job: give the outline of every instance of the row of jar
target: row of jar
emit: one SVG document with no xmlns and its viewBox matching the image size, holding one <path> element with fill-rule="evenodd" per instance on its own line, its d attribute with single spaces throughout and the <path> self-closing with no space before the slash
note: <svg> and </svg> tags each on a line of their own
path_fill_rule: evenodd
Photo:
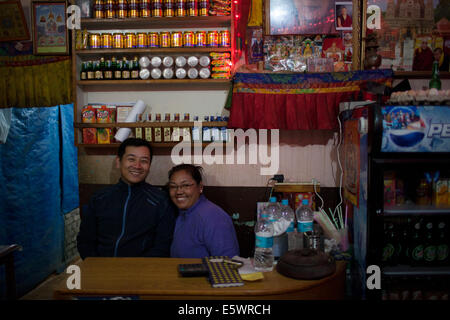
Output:
<svg viewBox="0 0 450 320">
<path fill-rule="evenodd" d="M 76 50 L 93 49 L 118 49 L 149 48 L 169 48 L 192 47 L 230 47 L 231 43 L 230 31 L 226 30 L 216 31 L 218 30 L 208 31 L 178 31 L 170 32 L 166 31 L 162 32 L 143 32 L 135 33 L 131 32 L 123 33 L 90 33 L 86 30 L 78 30 L 76 36 Z"/>
<path fill-rule="evenodd" d="M 195 126 L 191 128 L 189 127 L 138 127 L 134 129 L 134 136 L 138 138 L 142 138 L 150 142 L 175 142 L 186 141 L 203 142 L 220 141 L 225 142 L 229 141 L 230 135 L 228 129 L 225 127 L 197 127 Z M 115 128 L 82 128 L 82 140 L 84 144 L 108 144 L 116 142 L 114 136 Z"/>
<path fill-rule="evenodd" d="M 208 16 L 208 13 L 210 6 L 209 0 L 95 0 L 93 7 L 93 17 L 97 19 L 112 19 L 117 18 L 121 19 L 125 18 L 154 17 L 170 17 L 203 16 Z M 225 9 L 226 12 L 230 11 L 229 2 Z"/>
</svg>

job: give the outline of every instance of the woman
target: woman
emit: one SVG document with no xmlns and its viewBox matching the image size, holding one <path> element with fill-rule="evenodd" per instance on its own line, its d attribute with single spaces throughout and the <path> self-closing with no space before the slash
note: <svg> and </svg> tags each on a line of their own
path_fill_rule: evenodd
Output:
<svg viewBox="0 0 450 320">
<path fill-rule="evenodd" d="M 203 194 L 203 187 L 201 171 L 201 167 L 188 164 L 182 164 L 172 168 L 169 172 L 169 182 L 168 184 L 170 196 L 173 202 L 179 208 L 179 214 L 176 221 L 173 241 L 171 247 L 171 257 L 186 258 L 202 258 L 208 256 L 225 256 L 232 257 L 239 254 L 239 247 L 234 227 L 230 216 L 218 206 L 208 200 Z"/>
</svg>

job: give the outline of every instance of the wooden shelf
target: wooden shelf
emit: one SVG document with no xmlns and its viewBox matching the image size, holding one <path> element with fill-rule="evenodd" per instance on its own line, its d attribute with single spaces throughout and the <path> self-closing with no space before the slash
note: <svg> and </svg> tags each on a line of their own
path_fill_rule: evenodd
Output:
<svg viewBox="0 0 450 320">
<path fill-rule="evenodd" d="M 109 128 L 113 127 L 122 128 L 122 127 L 127 128 L 135 128 L 140 127 L 138 128 L 153 127 L 193 127 L 195 122 L 166 122 L 160 121 L 162 122 L 142 122 L 138 123 L 134 122 L 135 123 L 74 123 L 74 128 Z M 215 122 L 201 122 L 203 127 L 227 127 L 227 122 L 221 121 Z"/>
<path fill-rule="evenodd" d="M 94 149 L 99 148 L 103 149 L 112 148 L 118 148 L 120 145 L 120 143 L 100 144 L 84 144 L 80 143 L 82 144 L 76 144 L 77 147 L 90 148 Z M 150 142 L 150 146 L 157 148 L 172 148 L 178 144 L 182 142 L 183 141 L 178 141 L 180 142 Z M 212 140 L 211 142 L 198 142 L 190 141 L 191 148 L 192 147 L 194 147 L 200 144 L 202 148 L 212 144 Z M 228 142 L 221 142 L 222 146 L 224 146 L 228 145 Z M 216 143 L 219 142 L 220 144 L 220 141 L 216 141 Z"/>
<path fill-rule="evenodd" d="M 431 77 L 431 70 L 429 71 L 395 71 L 394 74 L 394 78 L 398 78 L 421 79 L 430 79 Z M 440 72 L 440 74 L 439 75 L 441 79 L 450 79 L 450 72 Z"/>
<path fill-rule="evenodd" d="M 450 207 L 437 207 L 433 206 L 407 205 L 401 205 L 397 206 L 388 206 L 384 208 L 383 212 L 384 216 L 394 216 L 417 215 L 421 215 L 419 216 L 425 215 L 429 216 L 430 215 L 446 215 L 450 214 Z"/>
<path fill-rule="evenodd" d="M 216 52 L 230 52 L 232 48 L 228 47 L 182 47 L 178 48 L 144 48 L 126 49 L 128 48 L 120 49 L 96 49 L 76 50 L 75 54 L 81 57 L 109 56 L 120 55 L 118 54 L 129 55 L 136 54 L 141 55 L 150 54 L 154 55 L 159 54 L 170 54 L 174 55 L 189 54 L 189 55 Z"/>
<path fill-rule="evenodd" d="M 227 90 L 230 88 L 231 80 L 227 79 L 160 79 L 156 80 L 85 80 L 77 81 L 77 85 L 87 92 L 102 91 L 146 91 L 163 90 L 167 91 L 174 90 L 182 91 L 189 90 L 187 91 L 198 90 Z"/>
<path fill-rule="evenodd" d="M 314 192 L 314 185 L 310 183 L 276 183 L 274 187 L 274 192 L 287 192 L 285 193 L 294 192 Z M 316 183 L 316 191 L 319 192 L 320 190 L 320 184 Z"/>
<path fill-rule="evenodd" d="M 174 28 L 178 29 L 195 28 L 208 28 L 221 27 L 225 28 L 231 26 L 231 16 L 198 16 L 196 17 L 157 17 L 141 18 L 111 19 L 102 19 L 82 18 L 81 23 L 82 29 L 94 30 L 111 29 L 163 29 Z"/>
</svg>

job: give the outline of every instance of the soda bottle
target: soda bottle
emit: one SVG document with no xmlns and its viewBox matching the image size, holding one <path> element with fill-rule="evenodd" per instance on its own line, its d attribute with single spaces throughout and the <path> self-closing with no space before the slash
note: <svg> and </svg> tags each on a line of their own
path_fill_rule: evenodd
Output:
<svg viewBox="0 0 450 320">
<path fill-rule="evenodd" d="M 423 253 L 424 249 L 423 240 L 421 236 L 421 224 L 420 222 L 416 222 L 414 226 L 414 232 L 411 241 L 411 257 L 410 262 L 412 266 L 417 266 L 422 264 L 423 262 Z"/>
<path fill-rule="evenodd" d="M 298 246 L 296 239 L 295 220 L 295 216 L 294 212 L 291 207 L 290 207 L 287 199 L 282 199 L 281 206 L 281 212 L 280 214 L 282 219 L 284 219 L 289 222 L 289 224 L 286 230 L 288 241 L 288 250 L 293 250 L 300 249 Z"/>
<path fill-rule="evenodd" d="M 385 229 L 384 234 L 384 243 L 382 253 L 382 258 L 381 260 L 383 265 L 391 265 L 395 264 L 394 260 L 395 250 L 395 238 L 394 234 L 393 225 L 392 223 L 388 223 L 384 228 Z"/>
<path fill-rule="evenodd" d="M 269 216 L 268 210 L 264 209 L 261 213 L 255 226 L 255 245 L 254 264 L 255 270 L 264 272 L 267 271 L 271 271 L 273 267 L 274 258 L 272 249 L 273 245 L 273 226 Z"/>
<path fill-rule="evenodd" d="M 428 266 L 430 266 L 434 265 L 436 257 L 436 246 L 434 241 L 433 232 L 433 223 L 430 221 L 426 223 L 426 227 L 425 242 L 423 255 L 424 259 L 424 264 Z"/>
<path fill-rule="evenodd" d="M 447 227 L 446 226 L 445 222 L 441 221 L 438 225 L 438 234 L 436 244 L 437 242 L 436 256 L 436 260 L 437 264 L 442 266 L 448 264 L 449 250 L 448 242 L 449 243 L 445 227 Z"/>
<path fill-rule="evenodd" d="M 308 207 L 309 202 L 307 198 L 302 200 L 302 204 L 301 206 L 297 208 L 296 212 L 297 224 L 297 229 L 301 236 L 302 242 L 303 243 L 305 243 L 303 235 L 304 235 L 304 233 L 313 231 L 313 212 L 309 206 Z M 303 244 L 302 245 L 303 248 Z"/>
<path fill-rule="evenodd" d="M 409 239 L 411 235 L 411 218 L 407 218 L 407 220 L 406 224 L 403 228 L 400 235 L 399 236 L 399 247 L 400 247 L 399 251 L 398 262 L 405 265 L 409 263 L 410 255 L 410 246 Z"/>
</svg>

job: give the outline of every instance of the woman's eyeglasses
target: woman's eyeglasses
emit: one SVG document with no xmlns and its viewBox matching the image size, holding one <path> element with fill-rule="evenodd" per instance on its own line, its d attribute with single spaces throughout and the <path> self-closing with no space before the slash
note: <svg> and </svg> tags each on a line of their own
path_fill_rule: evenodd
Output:
<svg viewBox="0 0 450 320">
<path fill-rule="evenodd" d="M 178 191 L 176 190 L 180 189 L 180 191 L 184 191 L 188 189 L 194 185 L 194 183 L 190 184 L 184 184 L 177 186 L 179 185 L 173 184 L 169 184 L 168 186 L 170 191 Z"/>
</svg>

